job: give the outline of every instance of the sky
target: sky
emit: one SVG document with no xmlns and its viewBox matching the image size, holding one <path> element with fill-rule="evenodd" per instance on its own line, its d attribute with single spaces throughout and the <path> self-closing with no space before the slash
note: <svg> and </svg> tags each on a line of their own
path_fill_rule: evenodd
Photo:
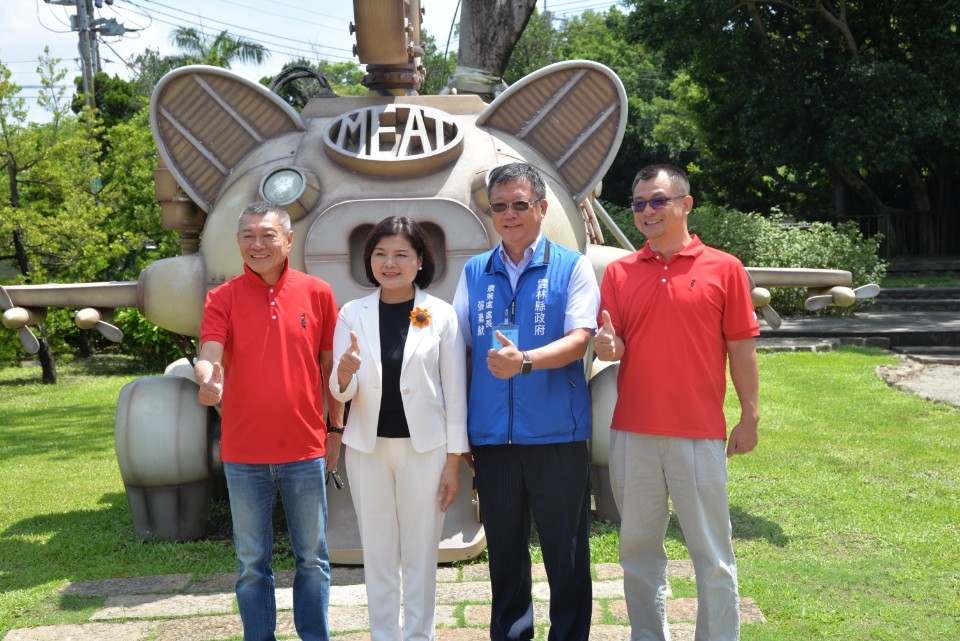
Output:
<svg viewBox="0 0 960 641">
<path fill-rule="evenodd" d="M 264 45 L 271 55 L 262 66 L 234 65 L 233 71 L 252 80 L 277 73 L 284 63 L 297 58 L 324 59 L 334 62 L 356 60 L 352 53 L 354 38 L 349 32 L 354 0 L 115 0 L 112 6 L 103 1 L 103 8 L 94 10 L 95 18 L 118 21 L 125 29 L 123 36 L 101 36 L 99 47 L 102 71 L 130 79 L 131 73 L 125 64 L 147 48 L 158 50 L 162 56 L 180 52 L 169 40 L 173 29 L 183 26 L 197 28 L 212 36 L 223 30 Z M 56 5 L 43 0 L 0 0 L 0 60 L 12 71 L 11 80 L 22 88 L 20 96 L 26 99 L 32 121 L 44 121 L 46 114 L 35 105 L 40 83 L 35 66 L 46 45 L 51 55 L 61 60 L 68 73 L 64 81 L 72 96 L 73 78 L 81 75 L 78 47 L 78 33 L 70 28 L 70 18 L 77 13 L 75 0 L 52 0 Z M 420 0 L 424 9 L 423 28 L 434 37 L 438 47 L 455 51 L 457 47 L 456 30 L 451 34 L 451 25 L 459 20 L 459 0 Z M 538 0 L 538 11 L 551 10 L 557 19 L 577 14 L 586 9 L 604 11 L 617 0 Z"/>
</svg>

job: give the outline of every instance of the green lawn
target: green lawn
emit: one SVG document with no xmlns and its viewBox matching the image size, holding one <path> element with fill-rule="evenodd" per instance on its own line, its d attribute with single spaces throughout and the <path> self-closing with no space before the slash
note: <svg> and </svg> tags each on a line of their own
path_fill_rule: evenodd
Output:
<svg viewBox="0 0 960 641">
<path fill-rule="evenodd" d="M 744 640 L 935 640 L 955 638 L 960 627 L 960 411 L 891 389 L 874 375 L 875 367 L 895 360 L 883 352 L 849 348 L 830 354 L 761 354 L 761 441 L 756 452 L 730 461 L 730 495 L 742 595 L 755 599 L 768 622 L 744 626 Z M 93 366 L 80 362 L 61 369 L 62 384 L 52 387 L 40 385 L 38 368 L 0 369 L 0 621 L 0 639 L 10 628 L 83 620 L 103 601 L 61 597 L 56 590 L 68 581 L 172 573 L 234 572 L 234 552 L 223 532 L 226 517 L 221 508 L 211 514 L 213 540 L 182 544 L 142 543 L 134 534 L 113 449 L 114 406 L 121 386 L 137 376 L 122 359 L 98 358 Z M 594 562 L 616 562 L 616 529 L 597 523 L 592 543 Z M 670 527 L 667 544 L 671 558 L 686 558 L 679 529 Z M 691 596 L 695 589 L 691 581 L 673 585 L 675 596 Z M 290 567 L 290 559 L 280 551 L 277 567 Z"/>
</svg>

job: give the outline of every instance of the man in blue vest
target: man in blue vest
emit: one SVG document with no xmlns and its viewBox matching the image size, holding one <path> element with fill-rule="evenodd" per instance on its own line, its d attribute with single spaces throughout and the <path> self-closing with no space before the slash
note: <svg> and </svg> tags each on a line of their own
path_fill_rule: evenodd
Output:
<svg viewBox="0 0 960 641">
<path fill-rule="evenodd" d="M 547 210 L 546 187 L 541 174 L 531 164 L 515 163 L 492 169 L 486 185 L 493 225 L 503 241 L 495 248 L 466 262 L 453 302 L 472 358 L 468 416 L 468 430 L 488 550 L 492 590 L 491 641 L 527 640 L 535 637 L 529 547 L 532 515 L 537 528 L 550 590 L 550 641 L 587 641 L 593 602 L 589 553 L 589 463 L 587 441 L 591 436 L 591 409 L 582 360 L 597 323 L 599 288 L 591 266 L 582 254 L 551 242 L 540 231 Z"/>
</svg>

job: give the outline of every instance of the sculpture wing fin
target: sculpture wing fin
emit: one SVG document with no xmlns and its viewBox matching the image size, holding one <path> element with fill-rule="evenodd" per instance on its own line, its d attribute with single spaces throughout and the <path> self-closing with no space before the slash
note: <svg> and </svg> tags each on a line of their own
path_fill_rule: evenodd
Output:
<svg viewBox="0 0 960 641">
<path fill-rule="evenodd" d="M 583 200 L 600 180 L 611 165 L 623 138 L 627 121 L 627 97 L 622 83 L 612 70 L 596 62 L 577 60 L 555 63 L 526 76 L 497 97 L 477 120 L 477 126 L 503 132 L 519 139 L 548 158 L 575 201 Z"/>
<path fill-rule="evenodd" d="M 263 87 L 222 68 L 198 65 L 178 68 L 165 75 L 157 84 L 150 105 L 151 128 L 163 161 L 187 195 L 205 211 L 209 212 L 221 188 L 234 168 L 250 153 L 268 140 L 289 132 L 305 131 L 305 125 L 297 112 L 279 97 Z"/>
</svg>

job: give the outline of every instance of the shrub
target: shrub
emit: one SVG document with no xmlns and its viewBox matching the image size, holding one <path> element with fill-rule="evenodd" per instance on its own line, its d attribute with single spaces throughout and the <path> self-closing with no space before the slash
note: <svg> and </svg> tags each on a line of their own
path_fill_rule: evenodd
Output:
<svg viewBox="0 0 960 641">
<path fill-rule="evenodd" d="M 878 256 L 880 236 L 864 238 L 853 221 L 834 224 L 822 222 L 787 224 L 780 213 L 766 216 L 708 205 L 704 205 L 691 212 L 689 223 L 692 232 L 697 233 L 705 243 L 736 255 L 748 266 L 847 270 L 852 274 L 852 287 L 881 282 L 887 267 Z M 807 313 L 804 308 L 806 290 L 802 288 L 778 288 L 773 291 L 772 305 L 783 315 Z M 830 307 L 827 311 L 834 313 L 838 308 Z"/>
<path fill-rule="evenodd" d="M 748 267 L 778 267 L 845 270 L 851 273 L 854 287 L 882 281 L 887 266 L 878 256 L 880 235 L 865 239 L 853 222 L 833 224 L 823 222 L 788 224 L 780 214 L 765 216 L 755 212 L 744 212 L 707 204 L 694 207 L 688 222 L 691 232 L 697 234 L 704 243 L 735 255 Z M 808 314 L 803 305 L 807 296 L 805 288 L 771 288 L 773 307 L 784 316 Z M 632 213 L 626 208 L 606 205 L 612 217 L 637 248 L 641 247 L 645 240 L 633 224 Z M 822 313 L 837 313 L 838 308 L 830 307 Z"/>
<path fill-rule="evenodd" d="M 167 331 L 149 322 L 134 308 L 117 309 L 115 323 L 124 333 L 124 339 L 119 345 L 122 353 L 134 356 L 148 369 L 154 371 L 161 371 L 170 363 L 180 358 L 194 356 L 196 351 L 193 339 Z"/>
</svg>

